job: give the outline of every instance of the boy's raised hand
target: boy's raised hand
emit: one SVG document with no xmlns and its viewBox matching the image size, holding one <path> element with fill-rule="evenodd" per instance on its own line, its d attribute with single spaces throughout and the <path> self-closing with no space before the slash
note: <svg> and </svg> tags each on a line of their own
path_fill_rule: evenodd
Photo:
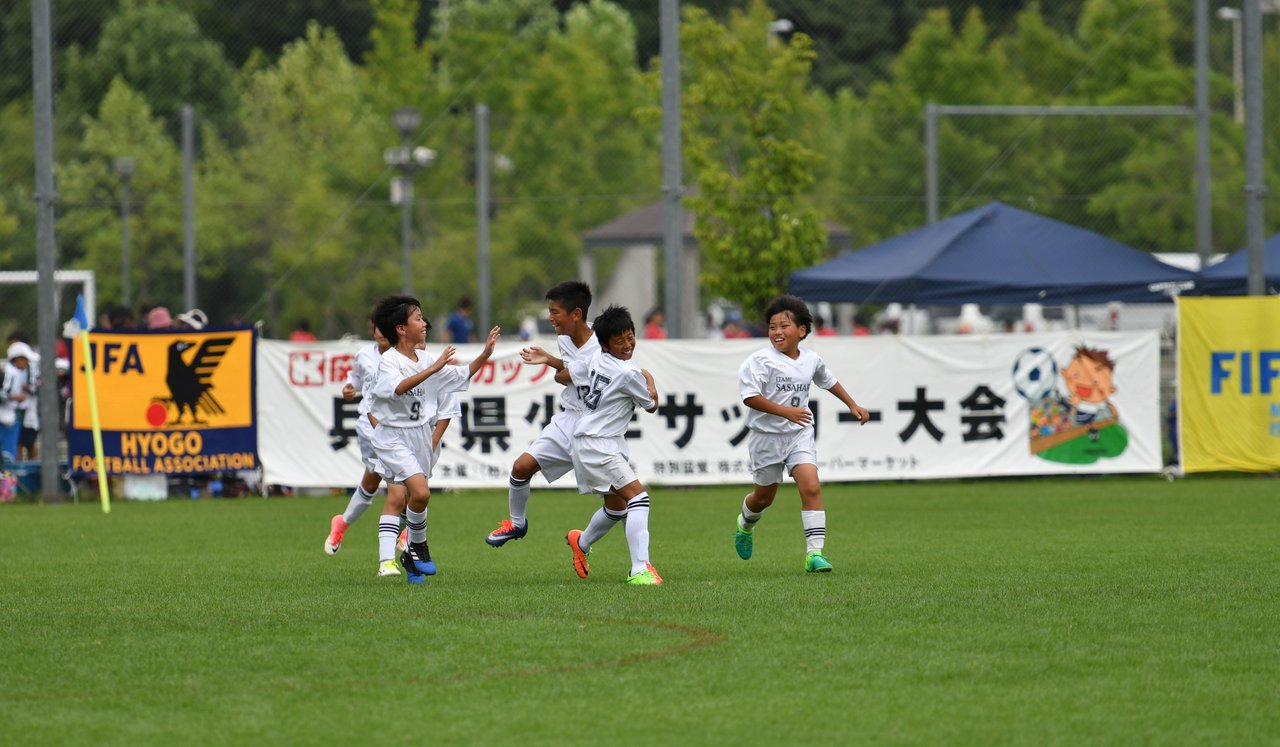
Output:
<svg viewBox="0 0 1280 747">
<path fill-rule="evenodd" d="M 534 365 L 544 365 L 549 362 L 550 357 L 546 351 L 540 347 L 536 346 L 524 347 L 520 352 L 520 357 L 524 363 Z"/>
<path fill-rule="evenodd" d="M 440 355 L 432 365 L 431 369 L 433 373 L 441 370 L 446 365 L 453 365 L 457 363 L 455 358 L 456 348 L 451 345 L 447 345 L 442 351 Z"/>
<path fill-rule="evenodd" d="M 492 354 L 500 335 L 501 330 L 500 326 L 494 326 L 488 333 L 485 344 L 485 349 L 487 353 Z"/>
</svg>

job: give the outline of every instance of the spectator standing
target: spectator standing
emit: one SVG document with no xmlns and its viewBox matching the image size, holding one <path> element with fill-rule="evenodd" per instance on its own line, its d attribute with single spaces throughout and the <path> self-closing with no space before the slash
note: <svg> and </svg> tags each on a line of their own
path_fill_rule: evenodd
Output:
<svg viewBox="0 0 1280 747">
<path fill-rule="evenodd" d="M 172 325 L 172 329 L 185 330 L 202 330 L 208 325 L 208 317 L 202 310 L 195 308 L 182 313 L 177 316 Z"/>
<path fill-rule="evenodd" d="M 22 426 L 23 403 L 29 396 L 29 387 L 30 363 L 35 354 L 28 344 L 17 340 L 8 346 L 7 361 L 0 379 L 0 462 L 7 464 L 17 460 L 19 452 L 19 443 Z"/>
<path fill-rule="evenodd" d="M 454 344 L 462 344 L 474 341 L 474 323 L 471 317 L 472 309 L 472 301 L 470 297 L 464 296 L 459 300 L 455 309 L 447 319 L 446 326 L 448 337 L 447 342 Z"/>
<path fill-rule="evenodd" d="M 298 322 L 295 329 L 290 333 L 289 340 L 295 342 L 312 342 L 317 341 L 317 337 L 311 332 L 309 321 L 303 319 Z"/>
<path fill-rule="evenodd" d="M 172 328 L 173 320 L 171 314 L 167 307 L 161 306 L 155 306 L 147 313 L 147 328 L 151 330 L 160 330 Z"/>
<path fill-rule="evenodd" d="M 665 314 L 661 309 L 655 308 L 649 312 L 645 320 L 644 337 L 647 339 L 667 339 L 668 335 L 665 326 Z"/>
</svg>

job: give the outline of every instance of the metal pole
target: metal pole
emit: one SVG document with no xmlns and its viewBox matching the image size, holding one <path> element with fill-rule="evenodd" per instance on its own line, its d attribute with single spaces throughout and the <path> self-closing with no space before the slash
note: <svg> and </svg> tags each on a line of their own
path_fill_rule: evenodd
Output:
<svg viewBox="0 0 1280 747">
<path fill-rule="evenodd" d="M 478 271 L 479 339 L 483 338 L 491 327 L 490 221 L 490 181 L 491 169 L 489 149 L 489 110 L 486 104 L 481 103 L 475 107 L 476 127 L 476 174 L 477 196 L 478 248 Z"/>
<path fill-rule="evenodd" d="M 402 167 L 401 186 L 401 205 L 402 211 L 401 222 L 402 266 L 402 294 L 407 295 L 412 295 L 412 284 L 410 254 L 411 248 L 413 187 L 412 168 L 408 155 L 411 150 L 411 136 L 405 135 L 402 139 L 402 145 L 406 161 Z"/>
<path fill-rule="evenodd" d="M 195 114 L 193 106 L 185 103 L 181 108 L 183 164 L 184 224 L 184 297 L 185 309 L 197 308 L 195 238 L 194 145 Z"/>
<path fill-rule="evenodd" d="M 1241 17 L 1237 14 L 1231 21 L 1233 38 L 1233 70 L 1234 94 L 1234 119 L 1239 124 L 1243 124 L 1245 115 L 1243 74 L 1243 44 L 1241 22 Z"/>
<path fill-rule="evenodd" d="M 130 190 L 131 174 L 119 169 L 119 175 L 121 187 L 120 206 L 121 236 L 122 304 L 127 308 L 132 308 L 131 253 L 130 228 L 129 223 L 131 195 Z"/>
<path fill-rule="evenodd" d="M 61 419 L 57 392 L 56 347 L 58 312 L 55 295 L 56 248 L 55 233 L 55 211 L 56 197 L 53 170 L 53 143 L 51 35 L 50 0 L 32 0 L 33 97 L 34 109 L 36 232 L 37 246 L 37 339 L 40 349 L 40 372 L 44 394 L 38 402 L 40 417 L 45 426 L 40 429 L 42 499 L 57 500 L 60 496 L 58 460 L 58 442 Z"/>
<path fill-rule="evenodd" d="M 1195 51 L 1196 82 L 1195 93 L 1196 129 L 1196 245 L 1201 270 L 1205 267 L 1212 252 L 1212 214 L 1211 193 L 1208 58 L 1209 15 L 1208 0 L 1195 0 Z"/>
<path fill-rule="evenodd" d="M 1245 0 L 1243 5 L 1244 17 L 1245 126 L 1246 134 L 1246 231 L 1248 251 L 1248 295 L 1260 295 L 1264 293 L 1264 214 L 1266 191 L 1263 170 L 1263 91 L 1261 10 L 1259 0 Z"/>
<path fill-rule="evenodd" d="M 939 213 L 938 176 L 937 171 L 938 148 L 937 139 L 937 129 L 938 107 L 934 102 L 928 102 L 925 108 L 926 184 L 926 223 L 931 224 L 937 222 Z"/>
<path fill-rule="evenodd" d="M 671 338 L 680 338 L 688 336 L 682 309 L 684 219 L 681 202 L 684 189 L 682 183 L 682 153 L 680 88 L 679 0 L 660 0 L 660 43 L 662 102 L 662 163 L 664 218 L 663 245 L 665 281 L 664 309 L 668 333 Z"/>
</svg>

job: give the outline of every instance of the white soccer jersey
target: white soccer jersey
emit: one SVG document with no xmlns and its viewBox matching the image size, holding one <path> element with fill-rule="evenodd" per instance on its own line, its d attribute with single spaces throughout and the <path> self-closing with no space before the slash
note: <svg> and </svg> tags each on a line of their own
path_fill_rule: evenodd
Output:
<svg viewBox="0 0 1280 747">
<path fill-rule="evenodd" d="M 816 383 L 820 388 L 829 390 L 839 382 L 828 369 L 819 355 L 805 348 L 800 348 L 798 357 L 794 360 L 769 346 L 754 353 L 741 364 L 739 375 L 740 396 L 743 400 L 757 395 L 781 406 L 808 407 L 810 383 Z M 794 433 L 813 426 L 794 423 L 780 416 L 770 414 L 748 407 L 746 426 L 754 432 L 779 434 Z"/>
<path fill-rule="evenodd" d="M 559 356 L 567 366 L 572 361 L 584 356 L 589 358 L 595 356 L 601 349 L 597 339 L 593 334 L 580 349 L 569 335 L 558 335 L 557 340 L 559 351 Z M 584 409 L 580 394 L 575 386 L 566 386 L 563 390 L 560 398 L 561 404 L 565 411 L 572 413 L 581 413 Z"/>
<path fill-rule="evenodd" d="M 461 417 L 461 405 L 460 398 L 455 390 L 448 392 L 441 392 L 438 401 L 438 411 L 435 419 L 431 420 L 432 428 L 438 420 L 445 419 L 453 420 Z"/>
<path fill-rule="evenodd" d="M 578 419 L 574 432 L 574 437 L 611 438 L 623 437 L 637 405 L 645 409 L 653 408 L 655 403 L 649 396 L 647 383 L 638 366 L 631 362 L 618 359 L 602 350 L 597 356 L 580 356 L 568 365 L 574 385 L 578 388 L 584 408 L 583 414 Z"/>
<path fill-rule="evenodd" d="M 370 411 L 373 403 L 372 388 L 377 379 L 377 374 L 380 364 L 380 353 L 378 349 L 378 343 L 375 342 L 361 349 L 356 355 L 351 369 L 346 379 L 356 390 L 361 397 L 358 407 L 358 413 L 360 417 L 365 417 Z"/>
<path fill-rule="evenodd" d="M 435 362 L 436 357 L 426 351 L 416 350 L 417 360 L 410 359 L 394 348 L 390 348 L 382 355 L 373 392 L 372 412 L 381 425 L 399 428 L 431 426 L 438 418 L 441 395 L 468 389 L 470 378 L 469 367 L 461 365 L 447 365 L 417 386 L 401 395 L 395 395 L 395 389 L 403 381 L 429 367 Z"/>
</svg>

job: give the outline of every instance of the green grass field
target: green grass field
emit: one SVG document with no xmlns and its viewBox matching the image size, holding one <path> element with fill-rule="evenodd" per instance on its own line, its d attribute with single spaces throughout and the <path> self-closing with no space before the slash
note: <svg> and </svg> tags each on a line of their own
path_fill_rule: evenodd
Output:
<svg viewBox="0 0 1280 747">
<path fill-rule="evenodd" d="M 1253 478 L 1187 479 L 1173 484 L 1151 477 L 825 486 L 832 575 L 804 574 L 798 499 L 788 484 L 757 529 L 755 558 L 741 562 L 732 549 L 733 520 L 744 489 L 655 490 L 651 523 L 653 560 L 667 582 L 659 588 L 626 587 L 627 549 L 620 527 L 596 546 L 589 580 L 575 578 L 563 534 L 584 524 L 598 502 L 567 492 L 534 492 L 529 537 L 495 551 L 481 540 L 505 513 L 505 490 L 436 494 L 430 508 L 431 546 L 442 572 L 422 587 L 376 577 L 376 521 L 367 514 L 332 559 L 320 551 L 330 516 L 345 506 L 345 496 L 118 503 L 105 517 L 95 504 L 1 506 L 0 743 L 20 745 L 520 744 L 1280 744 L 1280 482 Z"/>
</svg>

